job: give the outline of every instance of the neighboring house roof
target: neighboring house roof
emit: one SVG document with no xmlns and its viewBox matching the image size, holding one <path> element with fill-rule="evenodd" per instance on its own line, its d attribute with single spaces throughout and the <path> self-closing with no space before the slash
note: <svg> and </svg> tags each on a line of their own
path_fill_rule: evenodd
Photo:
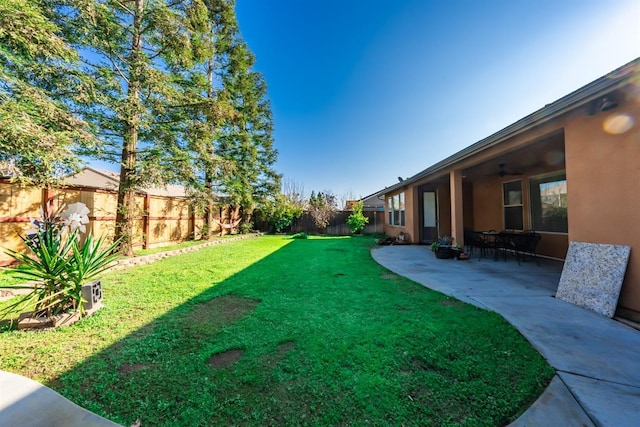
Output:
<svg viewBox="0 0 640 427">
<path fill-rule="evenodd" d="M 117 191 L 119 186 L 119 173 L 111 171 L 99 169 L 91 167 L 85 167 L 82 171 L 65 179 L 66 185 L 108 190 L 113 191 Z M 186 188 L 178 185 L 167 185 L 164 187 L 152 187 L 139 190 L 143 193 L 156 196 L 173 197 L 187 197 Z"/>
<path fill-rule="evenodd" d="M 364 197 L 359 200 L 363 202 L 363 211 L 372 211 L 379 210 L 384 211 L 385 201 L 377 197 L 381 193 L 375 193 Z"/>
<path fill-rule="evenodd" d="M 76 186 L 101 189 L 106 190 L 117 191 L 119 184 L 119 174 L 115 172 L 88 167 L 84 167 L 80 172 L 65 179 L 65 183 L 72 186 Z"/>
<path fill-rule="evenodd" d="M 626 84 L 640 73 L 640 58 L 637 58 L 602 77 L 563 97 L 493 134 L 479 141 L 443 160 L 404 180 L 383 189 L 371 196 L 377 196 L 387 194 L 430 175 L 443 170 L 462 160 L 472 156 L 486 149 L 494 146 L 534 127 L 577 108 L 587 106 L 589 110 L 595 106 L 591 105 L 603 96 Z"/>
</svg>

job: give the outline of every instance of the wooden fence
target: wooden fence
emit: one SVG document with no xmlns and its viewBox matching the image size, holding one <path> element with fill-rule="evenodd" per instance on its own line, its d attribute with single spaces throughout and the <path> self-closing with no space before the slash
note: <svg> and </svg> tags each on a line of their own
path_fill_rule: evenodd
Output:
<svg viewBox="0 0 640 427">
<path fill-rule="evenodd" d="M 350 211 L 335 211 L 331 217 L 330 222 L 326 230 L 321 230 L 316 227 L 312 217 L 308 212 L 304 212 L 302 216 L 296 220 L 289 230 L 284 231 L 294 233 L 304 232 L 310 234 L 323 234 L 343 236 L 352 234 L 346 223 L 347 219 L 352 212 Z M 385 217 L 383 211 L 366 211 L 362 213 L 370 220 L 363 231 L 367 234 L 380 233 L 384 233 L 384 223 Z M 255 224 L 257 228 L 262 231 L 270 231 L 268 223 Z"/>
<path fill-rule="evenodd" d="M 78 202 L 84 203 L 90 211 L 87 231 L 97 236 L 113 236 L 117 209 L 117 192 L 83 187 L 66 187 L 44 190 L 32 187 L 23 187 L 0 180 L 0 247 L 23 251 L 27 248 L 18 236 L 30 228 L 30 219 L 39 217 L 38 209 L 47 203 L 51 206 L 56 207 Z M 136 207 L 134 227 L 134 246 L 145 248 L 164 245 L 191 239 L 200 239 L 204 224 L 204 217 L 195 215 L 186 198 L 137 194 L 136 199 Z M 228 223 L 232 217 L 236 218 L 237 212 L 218 207 L 216 219 L 219 223 Z M 0 265 L 5 265 L 11 262 L 11 258 L 0 250 Z M 219 225 L 214 224 L 212 233 L 228 232 L 228 229 L 221 229 Z"/>
</svg>

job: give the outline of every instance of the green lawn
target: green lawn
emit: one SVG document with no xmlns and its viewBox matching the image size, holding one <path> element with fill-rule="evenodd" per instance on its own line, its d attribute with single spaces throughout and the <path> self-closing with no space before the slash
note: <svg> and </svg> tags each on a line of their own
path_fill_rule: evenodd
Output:
<svg viewBox="0 0 640 427">
<path fill-rule="evenodd" d="M 504 425 L 515 418 L 541 393 L 554 372 L 520 334 L 496 314 L 484 311 L 432 291 L 381 268 L 368 255 L 373 238 L 312 238 L 296 241 L 283 236 L 266 236 L 212 247 L 127 270 L 109 273 L 103 277 L 105 309 L 71 327 L 43 332 L 6 331 L 0 334 L 0 368 L 41 381 L 80 405 L 126 426 L 140 417 L 144 426 L 161 425 L 189 426 L 200 425 Z"/>
<path fill-rule="evenodd" d="M 160 246 L 148 249 L 135 249 L 133 253 L 137 256 L 149 255 L 168 251 L 180 249 L 187 248 L 213 242 L 219 240 L 226 240 L 237 237 L 242 236 L 238 234 L 227 234 L 229 235 L 220 236 L 214 235 L 208 240 L 197 240 L 185 241 L 180 243 L 164 246 Z"/>
<path fill-rule="evenodd" d="M 4 267 L 0 269 L 0 287 L 4 286 L 8 286 L 20 284 L 25 283 L 25 279 L 19 277 L 20 268 L 10 267 Z"/>
</svg>

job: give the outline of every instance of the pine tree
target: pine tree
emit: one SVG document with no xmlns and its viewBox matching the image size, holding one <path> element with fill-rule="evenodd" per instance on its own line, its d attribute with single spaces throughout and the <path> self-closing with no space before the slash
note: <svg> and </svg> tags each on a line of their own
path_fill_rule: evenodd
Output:
<svg viewBox="0 0 640 427">
<path fill-rule="evenodd" d="M 226 194 L 230 196 L 231 202 L 240 206 L 245 214 L 252 211 L 258 203 L 279 192 L 281 176 L 276 173 L 273 166 L 277 158 L 277 151 L 273 146 L 273 125 L 270 104 L 267 98 L 267 86 L 261 74 L 252 69 L 255 62 L 255 57 L 238 35 L 232 44 L 223 67 L 222 83 L 231 96 L 230 100 L 238 115 L 224 127 L 218 142 L 219 154 L 232 165 L 230 173 L 221 176 L 221 187 Z"/>
<path fill-rule="evenodd" d="M 71 149 L 78 144 L 92 145 L 95 141 L 86 123 L 80 119 L 63 99 L 80 101 L 87 97 L 87 86 L 82 74 L 77 71 L 78 54 L 58 36 L 58 29 L 45 15 L 45 10 L 41 2 L 36 0 L 2 0 L 0 4 L 0 165 L 3 175 L 7 175 L 20 182 L 46 186 L 58 183 L 64 175 L 79 169 L 80 161 Z"/>
<path fill-rule="evenodd" d="M 200 183 L 196 181 L 193 186 L 199 202 L 203 204 L 205 215 L 205 232 L 203 237 L 207 238 L 212 226 L 212 209 L 214 200 L 242 207 L 243 219 L 248 222 L 249 216 L 257 202 L 277 193 L 280 186 L 280 177 L 273 169 L 277 154 L 273 147 L 271 110 L 266 98 L 267 92 L 266 85 L 261 75 L 252 69 L 255 58 L 240 36 L 234 8 L 235 0 L 207 0 L 209 13 L 212 54 L 207 63 L 206 72 L 209 85 L 207 96 L 217 107 L 204 117 L 205 121 L 200 123 L 204 130 L 199 136 L 201 143 L 196 144 L 196 169 L 203 178 Z"/>
<path fill-rule="evenodd" d="M 96 95 L 92 104 L 86 106 L 84 117 L 95 126 L 103 144 L 100 150 L 89 154 L 121 165 L 115 235 L 121 239 L 121 252 L 131 256 L 136 190 L 147 186 L 182 180 L 184 175 L 192 173 L 187 142 L 184 115 L 191 108 L 199 108 L 185 87 L 198 83 L 185 78 L 181 70 L 188 70 L 209 54 L 209 46 L 204 36 L 207 31 L 207 8 L 202 0 L 66 0 L 47 0 L 58 24 L 76 47 L 83 52 L 84 70 L 95 82 Z"/>
</svg>

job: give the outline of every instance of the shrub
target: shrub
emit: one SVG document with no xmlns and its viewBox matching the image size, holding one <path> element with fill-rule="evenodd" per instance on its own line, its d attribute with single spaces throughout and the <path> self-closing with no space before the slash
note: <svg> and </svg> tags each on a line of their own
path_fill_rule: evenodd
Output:
<svg viewBox="0 0 640 427">
<path fill-rule="evenodd" d="M 348 217 L 346 222 L 348 226 L 353 234 L 360 233 L 364 229 L 366 224 L 368 223 L 369 219 L 363 215 L 363 201 L 358 201 L 353 207 L 352 213 Z"/>
<path fill-rule="evenodd" d="M 40 209 L 41 219 L 30 220 L 34 228 L 28 231 L 25 236 L 20 236 L 32 254 L 26 254 L 8 249 L 4 250 L 27 269 L 17 271 L 16 275 L 27 280 L 36 280 L 32 291 L 24 297 L 4 308 L 0 313 L 0 318 L 17 309 L 23 309 L 35 304 L 34 315 L 47 317 L 71 311 L 77 311 L 80 316 L 84 315 L 82 301 L 82 286 L 102 272 L 109 268 L 116 257 L 114 253 L 119 241 L 105 247 L 105 242 L 103 237 L 97 239 L 88 234 L 83 245 L 79 243 L 81 233 L 86 231 L 89 209 L 82 203 L 73 203 L 64 212 L 58 211 L 50 214 Z"/>
<path fill-rule="evenodd" d="M 294 221 L 302 215 L 302 208 L 298 205 L 287 199 L 284 195 L 280 194 L 268 202 L 258 211 L 260 218 L 268 222 L 272 230 L 276 232 L 281 232 L 291 227 Z"/>
<path fill-rule="evenodd" d="M 242 234 L 247 234 L 251 232 L 253 228 L 254 224 L 251 222 L 242 222 L 239 226 L 239 232 Z"/>
<path fill-rule="evenodd" d="M 317 193 L 317 196 L 313 191 L 310 197 L 308 207 L 309 213 L 312 217 L 317 228 L 322 231 L 326 229 L 330 222 L 330 220 L 336 208 L 336 196 L 329 191 Z"/>
</svg>

